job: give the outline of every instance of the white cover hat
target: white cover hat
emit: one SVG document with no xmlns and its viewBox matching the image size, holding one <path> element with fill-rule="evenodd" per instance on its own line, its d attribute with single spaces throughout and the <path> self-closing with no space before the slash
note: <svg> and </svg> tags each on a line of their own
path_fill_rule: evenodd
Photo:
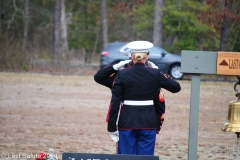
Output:
<svg viewBox="0 0 240 160">
<path fill-rule="evenodd" d="M 129 48 L 131 53 L 137 52 L 141 52 L 139 53 L 143 52 L 143 53 L 151 51 L 149 49 L 153 47 L 153 44 L 151 42 L 145 41 L 134 41 L 132 42 L 131 42 L 127 44 L 127 48 Z"/>
</svg>

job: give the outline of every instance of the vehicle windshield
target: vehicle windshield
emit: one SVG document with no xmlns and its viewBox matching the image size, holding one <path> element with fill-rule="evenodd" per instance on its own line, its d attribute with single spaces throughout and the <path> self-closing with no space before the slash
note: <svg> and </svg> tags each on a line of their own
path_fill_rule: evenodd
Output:
<svg viewBox="0 0 240 160">
<path fill-rule="evenodd" d="M 120 52 L 124 53 L 125 52 L 128 50 L 127 45 L 124 45 L 120 50 Z"/>
<path fill-rule="evenodd" d="M 167 54 L 168 52 L 161 48 L 157 46 L 154 46 L 154 47 L 150 49 L 150 54 L 153 55 L 158 55 L 163 53 Z"/>
</svg>

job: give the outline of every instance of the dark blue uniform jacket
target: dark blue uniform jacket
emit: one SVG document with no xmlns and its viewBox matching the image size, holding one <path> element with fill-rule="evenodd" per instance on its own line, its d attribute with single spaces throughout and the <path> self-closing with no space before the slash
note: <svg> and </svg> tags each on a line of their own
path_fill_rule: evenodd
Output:
<svg viewBox="0 0 240 160">
<path fill-rule="evenodd" d="M 109 114 L 108 125 L 108 131 L 112 132 L 116 131 L 116 123 L 119 109 L 120 105 L 124 100 L 139 101 L 149 100 L 153 100 L 157 93 L 159 93 L 159 88 L 163 88 L 173 93 L 179 92 L 181 89 L 179 83 L 174 80 L 169 78 L 163 74 L 157 69 L 147 67 L 143 64 L 138 63 L 130 67 L 125 69 L 119 70 L 117 75 L 114 81 L 114 85 L 112 87 L 112 95 L 111 106 Z M 158 129 L 158 119 L 154 105 L 140 106 L 127 105 L 123 105 L 121 109 L 119 118 L 118 129 L 123 129 L 127 130 L 128 129 Z"/>
</svg>

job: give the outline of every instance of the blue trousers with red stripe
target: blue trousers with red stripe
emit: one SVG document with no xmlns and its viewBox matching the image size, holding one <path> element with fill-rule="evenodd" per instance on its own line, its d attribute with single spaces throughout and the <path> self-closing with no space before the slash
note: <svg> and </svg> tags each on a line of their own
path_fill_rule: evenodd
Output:
<svg viewBox="0 0 240 160">
<path fill-rule="evenodd" d="M 119 135 L 118 150 L 118 154 L 123 154 L 142 155 L 154 155 L 154 151 L 156 138 L 156 130 L 119 130 Z"/>
</svg>

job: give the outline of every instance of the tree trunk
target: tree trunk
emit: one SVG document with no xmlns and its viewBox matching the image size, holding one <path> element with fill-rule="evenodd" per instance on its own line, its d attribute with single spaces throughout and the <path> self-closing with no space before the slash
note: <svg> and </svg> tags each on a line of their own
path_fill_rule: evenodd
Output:
<svg viewBox="0 0 240 160">
<path fill-rule="evenodd" d="M 53 47 L 53 51 L 52 60 L 54 67 L 54 68 L 58 66 L 55 65 L 59 64 L 60 60 L 60 55 L 61 39 L 61 0 L 55 0 L 55 5 L 54 22 L 54 30 Z"/>
<path fill-rule="evenodd" d="M 24 25 L 23 40 L 22 48 L 23 54 L 24 52 L 28 61 L 28 68 L 31 68 L 32 66 L 31 67 L 32 63 L 32 57 L 29 51 L 26 49 L 28 37 L 29 27 L 30 16 L 29 11 L 29 0 L 25 0 L 24 18 Z"/>
<path fill-rule="evenodd" d="M 64 61 L 67 62 L 69 61 L 69 54 L 68 41 L 67 26 L 66 16 L 65 5 L 64 0 L 62 0 L 61 11 L 61 43 L 62 41 L 61 45 L 62 43 L 61 50 L 61 54 L 63 55 L 61 55 Z"/>
<path fill-rule="evenodd" d="M 27 40 L 28 35 L 29 23 L 29 0 L 25 0 L 25 4 L 24 17 L 24 29 L 23 38 L 23 42 L 22 49 L 24 53 L 25 51 Z"/>
<path fill-rule="evenodd" d="M 99 40 L 99 34 L 100 34 L 98 29 L 95 30 L 96 36 L 95 43 L 94 44 L 92 53 L 90 57 L 89 63 L 93 62 L 92 61 L 92 57 L 95 56 L 97 47 Z"/>
<path fill-rule="evenodd" d="M 1 37 L 2 27 L 2 18 L 3 20 L 2 16 L 3 18 L 2 12 L 3 14 L 3 3 L 4 5 L 3 0 L 1 0 L 0 3 L 0 37 Z M 0 43 L 1 41 L 1 40 L 0 38 Z"/>
<path fill-rule="evenodd" d="M 178 8 L 179 14 L 181 12 L 182 6 L 182 0 L 178 0 Z M 179 18 L 178 23 L 178 29 L 180 29 L 181 25 L 181 20 Z"/>
<path fill-rule="evenodd" d="M 162 40 L 163 42 L 162 38 L 163 30 L 162 19 L 164 15 L 164 0 L 156 0 L 155 6 L 154 17 L 154 21 L 153 42 L 154 45 L 162 46 Z"/>
<path fill-rule="evenodd" d="M 231 19 L 227 16 L 226 12 L 223 18 L 223 21 L 221 31 L 220 49 L 220 51 L 227 51 L 228 49 L 228 40 L 230 31 L 231 23 Z M 231 11 L 232 9 L 233 0 L 225 0 L 225 8 L 227 13 Z"/>
<path fill-rule="evenodd" d="M 103 30 L 103 47 L 105 48 L 107 46 L 108 42 L 108 31 L 107 16 L 107 5 L 106 0 L 102 0 L 102 16 Z"/>
</svg>

